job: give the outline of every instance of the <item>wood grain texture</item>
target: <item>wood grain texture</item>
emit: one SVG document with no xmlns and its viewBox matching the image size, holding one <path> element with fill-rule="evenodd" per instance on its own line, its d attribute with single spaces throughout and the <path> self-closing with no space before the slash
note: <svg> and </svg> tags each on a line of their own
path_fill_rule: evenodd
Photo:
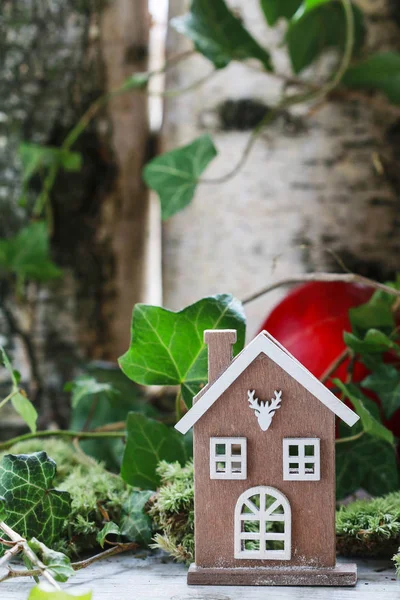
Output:
<svg viewBox="0 0 400 600">
<path fill-rule="evenodd" d="M 206 568 L 268 567 L 288 565 L 288 561 L 277 561 L 234 558 L 234 513 L 237 500 L 244 491 L 256 486 L 270 486 L 280 491 L 288 498 L 292 513 L 292 557 L 289 565 L 312 567 L 333 567 L 335 563 L 335 472 L 334 417 L 333 413 L 265 355 L 260 355 L 222 395 L 194 426 L 195 496 L 195 526 L 196 566 Z M 283 462 L 282 441 L 283 437 L 315 437 L 320 439 L 321 449 L 321 481 L 283 481 Z M 209 437 L 230 437 L 247 437 L 247 479 L 243 481 L 209 480 Z M 260 428 L 253 410 L 248 407 L 247 389 L 255 389 L 259 399 L 271 398 L 275 389 L 282 390 L 282 405 L 275 415 L 270 428 L 263 433 Z"/>
<path fill-rule="evenodd" d="M 355 586 L 357 581 L 357 565 L 350 563 L 343 565 L 338 565 L 332 568 L 283 567 L 277 568 L 263 568 L 255 569 L 251 568 L 221 569 L 203 568 L 191 565 L 188 572 L 188 585 L 215 585 L 246 586 L 250 585 L 261 586 Z"/>
</svg>

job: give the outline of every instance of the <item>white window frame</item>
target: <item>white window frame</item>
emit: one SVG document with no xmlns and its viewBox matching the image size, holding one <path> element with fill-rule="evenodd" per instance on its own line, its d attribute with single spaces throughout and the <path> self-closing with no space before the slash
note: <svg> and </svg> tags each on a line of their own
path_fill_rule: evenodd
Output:
<svg viewBox="0 0 400 600">
<path fill-rule="evenodd" d="M 235 511 L 234 559 L 277 560 L 291 560 L 291 508 L 288 499 L 277 489 L 267 486 L 257 486 L 245 491 L 240 495 L 236 504 Z M 283 533 L 266 532 L 266 523 L 269 521 L 279 521 L 284 523 Z M 242 525 L 243 521 L 259 521 L 259 532 L 255 533 L 246 532 L 242 532 Z M 266 541 L 283 541 L 283 550 L 266 550 Z M 259 541 L 260 550 L 249 550 L 243 549 L 242 541 Z M 261 511 L 251 502 L 250 498 L 256 495 L 260 495 L 260 507 L 264 507 Z M 271 496 L 276 500 L 266 509 L 266 495 Z M 281 505 L 284 511 L 280 514 L 275 512 Z M 242 510 L 245 505 L 251 512 L 243 513 Z"/>
<path fill-rule="evenodd" d="M 210 478 L 213 479 L 236 480 L 243 480 L 247 479 L 247 439 L 244 437 L 210 437 Z M 241 455 L 232 454 L 232 445 L 240 445 L 241 451 Z M 225 454 L 217 454 L 217 445 L 225 445 Z M 223 472 L 217 470 L 217 464 L 222 462 L 225 463 L 226 470 Z M 240 463 L 241 467 L 240 473 L 232 470 L 233 463 Z"/>
<path fill-rule="evenodd" d="M 320 481 L 320 438 L 283 438 L 283 481 Z M 314 456 L 306 456 L 305 451 L 305 446 L 313 446 L 314 450 Z M 298 455 L 290 455 L 289 446 L 297 446 L 298 450 Z M 306 473 L 306 464 L 314 464 L 314 473 Z M 297 473 L 293 472 L 293 470 L 289 465 L 294 463 L 299 465 L 299 469 Z"/>
</svg>

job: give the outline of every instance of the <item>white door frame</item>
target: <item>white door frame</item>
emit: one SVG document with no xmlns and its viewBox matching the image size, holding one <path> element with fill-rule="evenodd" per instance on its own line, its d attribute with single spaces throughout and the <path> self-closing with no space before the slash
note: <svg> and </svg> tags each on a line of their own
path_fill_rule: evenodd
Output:
<svg viewBox="0 0 400 600">
<path fill-rule="evenodd" d="M 266 486 L 257 486 L 247 490 L 240 495 L 237 501 L 235 509 L 234 526 L 235 530 L 234 535 L 234 558 L 239 559 L 276 560 L 290 560 L 291 556 L 291 508 L 288 499 L 278 490 L 272 487 Z M 267 521 L 284 521 L 284 533 L 279 533 L 265 532 Z M 259 532 L 255 533 L 246 532 L 242 532 L 242 521 L 259 521 Z M 242 550 L 242 543 L 243 539 L 260 541 L 260 550 Z M 268 540 L 284 541 L 284 550 L 265 550 L 265 542 Z M 260 509 L 257 508 L 249 499 L 256 495 L 260 495 Z M 266 496 L 270 495 L 276 499 L 270 507 L 266 508 Z M 242 513 L 242 509 L 245 504 L 250 509 L 251 513 Z M 283 508 L 283 514 L 273 514 L 281 505 Z"/>
</svg>

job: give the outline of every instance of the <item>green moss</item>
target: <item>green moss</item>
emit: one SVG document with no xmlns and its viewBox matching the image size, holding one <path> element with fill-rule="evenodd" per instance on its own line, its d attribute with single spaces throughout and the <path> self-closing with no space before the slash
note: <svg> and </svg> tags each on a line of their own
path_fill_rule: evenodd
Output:
<svg viewBox="0 0 400 600">
<path fill-rule="evenodd" d="M 194 497 L 193 464 L 190 460 L 183 468 L 178 462 L 172 464 L 162 461 L 157 470 L 161 478 L 161 486 L 158 492 L 153 498 L 149 512 L 156 527 L 160 532 L 155 535 L 152 547 L 164 550 L 178 561 L 188 563 L 192 562 L 194 557 Z"/>
</svg>

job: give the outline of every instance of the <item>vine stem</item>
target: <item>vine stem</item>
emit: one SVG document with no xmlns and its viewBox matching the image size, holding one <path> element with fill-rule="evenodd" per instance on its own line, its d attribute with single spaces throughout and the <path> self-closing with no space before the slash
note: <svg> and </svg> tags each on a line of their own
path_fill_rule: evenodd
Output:
<svg viewBox="0 0 400 600">
<path fill-rule="evenodd" d="M 341 443 L 345 443 L 349 442 L 354 441 L 362 437 L 365 433 L 364 429 L 363 431 L 360 432 L 351 436 L 340 438 L 336 439 L 335 442 L 337 444 Z"/>
<path fill-rule="evenodd" d="M 91 565 L 96 562 L 131 550 L 135 550 L 138 548 L 138 544 L 134 542 L 131 543 L 119 544 L 110 548 L 105 551 L 87 559 L 70 564 L 75 571 L 79 571 Z M 0 583 L 12 578 L 27 577 L 39 577 L 43 572 L 39 569 L 34 569 L 30 570 L 26 569 L 22 570 L 16 570 L 9 567 L 7 573 L 0 579 Z"/>
<path fill-rule="evenodd" d="M 345 360 L 351 356 L 351 352 L 349 348 L 346 347 L 334 360 L 328 367 L 324 372 L 320 378 L 321 383 L 325 383 L 337 369 Z"/>
<path fill-rule="evenodd" d="M 0 566 L 4 565 L 7 562 L 14 556 L 20 552 L 23 552 L 30 562 L 37 567 L 38 574 L 39 574 L 46 578 L 49 583 L 57 590 L 61 590 L 61 588 L 42 562 L 29 546 L 26 540 L 11 528 L 2 520 L 0 523 L 0 528 L 15 544 L 12 548 L 6 551 L 0 562 Z"/>
<path fill-rule="evenodd" d="M 338 68 L 333 77 L 324 85 L 316 89 L 308 87 L 309 88 L 306 92 L 292 95 L 285 97 L 278 105 L 271 109 L 251 133 L 243 152 L 239 160 L 233 168 L 224 175 L 213 179 L 200 178 L 197 183 L 216 184 L 225 183 L 237 174 L 245 163 L 255 143 L 265 128 L 273 122 L 285 109 L 298 104 L 310 101 L 316 102 L 325 97 L 338 86 L 350 64 L 354 45 L 354 16 L 350 0 L 341 0 L 345 16 L 345 25 L 346 35 L 344 51 Z"/>
<path fill-rule="evenodd" d="M 299 283 L 314 282 L 334 282 L 357 283 L 379 290 L 383 291 L 393 296 L 400 297 L 400 290 L 398 290 L 389 286 L 360 275 L 352 273 L 340 273 L 340 274 L 320 272 L 296 275 L 276 281 L 257 292 L 245 298 L 242 302 L 245 305 L 280 287 Z"/>
<path fill-rule="evenodd" d="M 20 392 L 19 391 L 17 388 L 16 390 L 14 390 L 3 399 L 0 403 L 0 409 L 10 400 L 16 395 Z"/>
<path fill-rule="evenodd" d="M 5 450 L 17 443 L 28 440 L 33 439 L 53 437 L 65 437 L 75 439 L 91 439 L 114 438 L 120 439 L 125 438 L 126 434 L 125 432 L 115 431 L 106 431 L 102 432 L 98 431 L 86 432 L 82 432 L 66 430 L 45 430 L 21 435 L 1 443 L 0 444 L 0 451 Z"/>
</svg>

